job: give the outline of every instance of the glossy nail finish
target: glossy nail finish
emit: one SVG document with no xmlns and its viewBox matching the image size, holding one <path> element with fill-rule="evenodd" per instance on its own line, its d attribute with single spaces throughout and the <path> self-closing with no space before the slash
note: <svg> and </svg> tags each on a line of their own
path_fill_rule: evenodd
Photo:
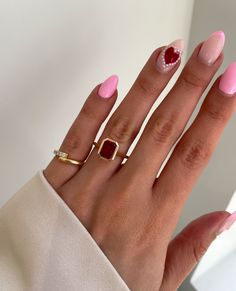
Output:
<svg viewBox="0 0 236 291">
<path fill-rule="evenodd" d="M 103 98 L 109 98 L 113 95 L 117 88 L 118 83 L 118 79 L 119 80 L 117 75 L 112 75 L 102 83 L 98 91 L 98 95 Z"/>
<path fill-rule="evenodd" d="M 225 39 L 225 35 L 223 31 L 217 31 L 213 33 L 212 33 L 207 40 L 206 39 L 202 45 L 202 46 L 198 55 L 198 57 L 200 60 L 202 62 L 207 65 L 211 65 L 217 60 L 221 53 L 224 47 Z"/>
<path fill-rule="evenodd" d="M 236 62 L 230 64 L 221 77 L 219 84 L 219 89 L 223 92 L 228 95 L 233 95 L 236 91 Z"/>
<path fill-rule="evenodd" d="M 157 69 L 161 72 L 168 72 L 180 61 L 181 57 L 184 47 L 184 41 L 181 39 L 180 39 L 173 42 L 169 45 L 165 47 L 161 53 L 159 55 L 157 59 L 156 65 Z"/>
<path fill-rule="evenodd" d="M 233 224 L 236 220 L 236 211 L 234 212 L 229 216 L 226 219 L 220 227 L 217 233 L 217 235 L 218 235 L 225 231 L 226 230 L 228 230 Z"/>
</svg>

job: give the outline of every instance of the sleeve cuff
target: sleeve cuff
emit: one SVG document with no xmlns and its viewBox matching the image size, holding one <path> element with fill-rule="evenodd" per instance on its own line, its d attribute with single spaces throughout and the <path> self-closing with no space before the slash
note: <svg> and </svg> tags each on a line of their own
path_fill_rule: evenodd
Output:
<svg viewBox="0 0 236 291">
<path fill-rule="evenodd" d="M 118 273 L 83 225 L 66 204 L 59 196 L 47 181 L 40 170 L 34 177 L 29 180 L 0 210 L 0 290 L 66 290 L 70 291 L 75 290 L 120 290 L 129 291 L 129 289 Z"/>
</svg>

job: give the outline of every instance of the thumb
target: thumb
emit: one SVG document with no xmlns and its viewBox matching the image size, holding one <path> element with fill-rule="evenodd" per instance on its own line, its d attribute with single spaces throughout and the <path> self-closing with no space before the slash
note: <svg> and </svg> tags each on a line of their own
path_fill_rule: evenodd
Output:
<svg viewBox="0 0 236 291">
<path fill-rule="evenodd" d="M 231 214 L 225 211 L 218 211 L 204 215 L 193 221 L 174 238 L 170 243 L 167 250 L 167 254 L 164 275 L 161 290 L 176 290 L 195 266 L 206 251 L 214 239 L 223 231 L 231 226 L 236 219 L 236 212 Z"/>
</svg>

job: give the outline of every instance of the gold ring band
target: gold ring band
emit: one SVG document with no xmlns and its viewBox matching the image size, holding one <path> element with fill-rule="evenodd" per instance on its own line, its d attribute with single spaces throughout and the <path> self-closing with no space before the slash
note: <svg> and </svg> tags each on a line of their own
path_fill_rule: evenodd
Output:
<svg viewBox="0 0 236 291">
<path fill-rule="evenodd" d="M 82 165 L 84 164 L 86 160 L 84 161 L 79 161 L 71 159 L 68 158 L 69 154 L 58 150 L 54 150 L 54 154 L 58 157 L 59 160 L 65 163 L 69 163 L 75 165 Z"/>
<path fill-rule="evenodd" d="M 70 159 L 62 157 L 58 157 L 59 160 L 63 162 L 72 164 L 77 165 L 83 165 L 85 162 L 84 161 L 82 162 L 75 160 Z"/>
<path fill-rule="evenodd" d="M 101 159 L 108 160 L 114 160 L 116 156 L 117 156 L 123 159 L 127 159 L 130 157 L 127 155 L 123 154 L 118 151 L 119 147 L 119 146 L 118 142 L 109 138 L 105 138 L 99 143 L 94 141 L 93 144 L 97 149 L 98 147 L 98 155 L 99 155 Z M 82 165 L 86 162 L 87 158 L 83 161 L 79 161 L 72 159 L 69 158 L 69 154 L 61 151 L 59 150 L 54 150 L 54 154 L 57 156 L 59 160 L 65 163 L 69 163 L 75 165 Z"/>
</svg>

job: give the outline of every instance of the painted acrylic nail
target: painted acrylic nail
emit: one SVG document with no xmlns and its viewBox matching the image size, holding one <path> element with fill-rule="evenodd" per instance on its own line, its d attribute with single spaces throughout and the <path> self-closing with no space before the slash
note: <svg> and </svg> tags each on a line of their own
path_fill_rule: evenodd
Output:
<svg viewBox="0 0 236 291">
<path fill-rule="evenodd" d="M 118 79 L 119 80 L 117 75 L 112 75 L 103 82 L 100 87 L 98 91 L 98 95 L 103 98 L 109 98 L 113 95 L 117 88 L 118 83 Z"/>
<path fill-rule="evenodd" d="M 228 230 L 233 224 L 236 220 L 236 211 L 234 212 L 225 219 L 225 220 L 220 227 L 217 233 L 217 235 L 218 235 L 225 231 L 226 230 Z"/>
<path fill-rule="evenodd" d="M 207 65 L 211 65 L 217 60 L 221 53 L 224 47 L 225 39 L 225 35 L 223 31 L 216 31 L 209 36 L 207 40 L 205 40 L 199 52 L 198 57 L 203 63 Z"/>
<path fill-rule="evenodd" d="M 181 39 L 179 39 L 166 46 L 159 55 L 157 59 L 156 65 L 157 69 L 161 72 L 168 72 L 180 61 L 181 57 L 184 47 L 184 41 Z"/>
<path fill-rule="evenodd" d="M 221 77 L 219 84 L 219 89 L 223 92 L 228 95 L 233 95 L 236 91 L 236 62 L 230 64 Z"/>
</svg>

